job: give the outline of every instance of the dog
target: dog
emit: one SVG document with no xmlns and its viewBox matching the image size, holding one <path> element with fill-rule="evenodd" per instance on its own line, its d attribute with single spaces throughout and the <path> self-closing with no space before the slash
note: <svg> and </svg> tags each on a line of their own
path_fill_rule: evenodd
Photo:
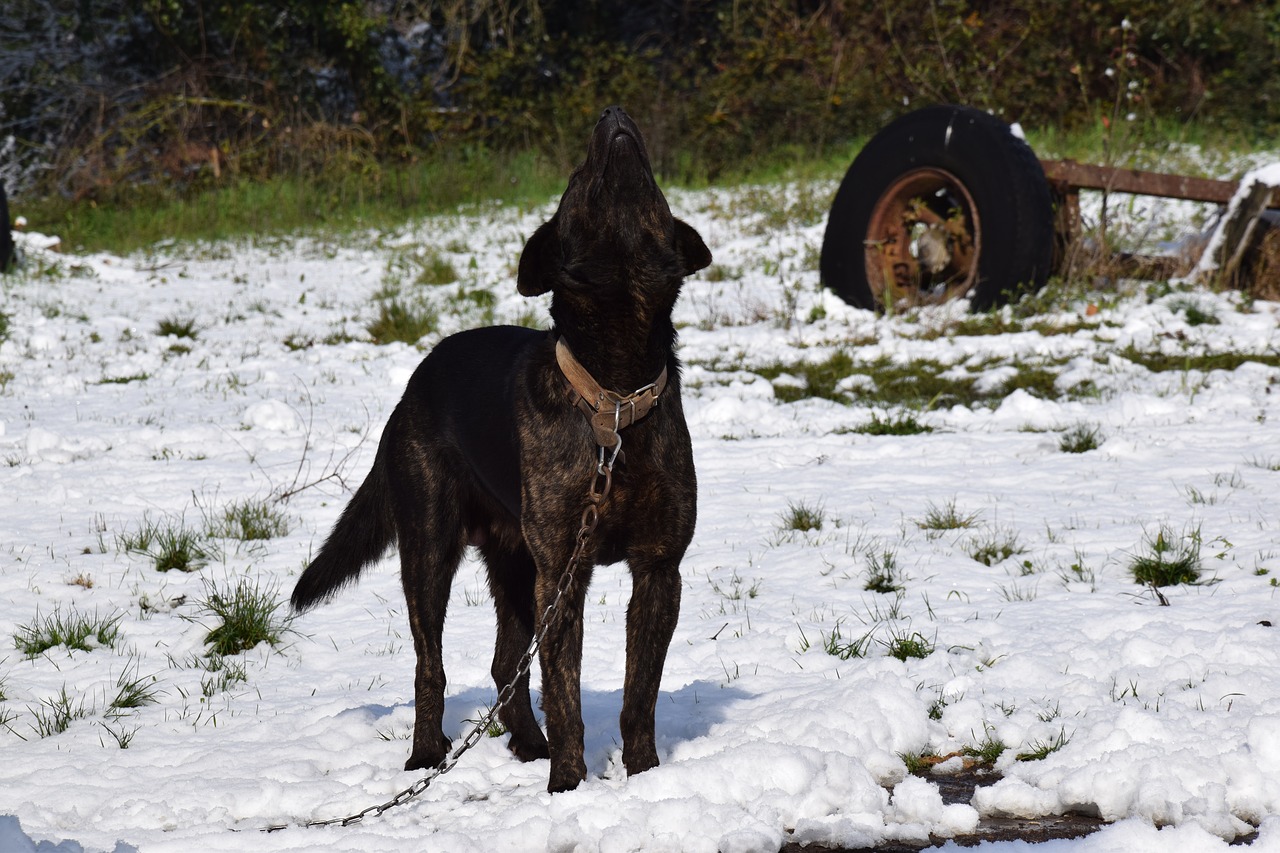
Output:
<svg viewBox="0 0 1280 853">
<path fill-rule="evenodd" d="M 385 427 L 371 472 L 351 499 L 315 559 L 301 574 L 290 600 L 297 613 L 327 599 L 397 543 L 407 610 L 416 654 L 414 735 L 406 770 L 436 767 L 451 747 L 442 729 L 445 681 L 441 639 L 451 583 L 465 548 L 475 546 L 484 562 L 497 616 L 497 633 L 491 673 L 499 691 L 514 682 L 511 701 L 498 712 L 513 754 L 522 761 L 550 758 L 549 792 L 572 790 L 586 777 L 580 685 L 585 596 L 594 566 L 627 561 L 633 584 L 626 625 L 626 667 L 620 723 L 624 765 L 629 776 L 656 766 L 655 711 L 664 660 L 677 622 L 681 593 L 680 562 L 693 534 L 696 516 L 696 478 L 690 439 L 682 408 L 672 311 L 685 277 L 711 264 L 711 254 L 695 229 L 673 216 L 655 180 L 641 132 L 621 107 L 609 107 L 595 125 L 584 162 L 573 172 L 554 216 L 537 228 L 521 251 L 516 290 L 528 298 L 550 292 L 551 330 L 498 326 L 459 332 L 440 341 L 419 365 Z M 545 737 L 531 707 L 528 670 L 517 678 L 520 660 L 558 593 L 578 537 L 589 495 L 598 492 L 607 463 L 611 482 L 580 557 L 539 645 Z"/>
</svg>

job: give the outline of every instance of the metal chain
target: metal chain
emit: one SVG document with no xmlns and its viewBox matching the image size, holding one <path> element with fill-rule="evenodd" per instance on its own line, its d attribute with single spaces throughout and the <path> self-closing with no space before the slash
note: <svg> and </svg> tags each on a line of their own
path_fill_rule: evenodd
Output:
<svg viewBox="0 0 1280 853">
<path fill-rule="evenodd" d="M 561 614 L 558 608 L 560 601 L 572 585 L 577 564 L 598 524 L 600 508 L 610 492 L 612 481 L 612 469 L 621 446 L 621 437 L 615 432 L 617 444 L 610 455 L 606 457 L 604 447 L 599 448 L 599 456 L 588 493 L 588 502 L 581 515 L 581 525 L 575 537 L 575 545 L 559 581 L 553 598 L 543 611 L 541 625 L 517 665 L 515 676 L 499 693 L 495 703 L 467 734 L 460 743 L 423 777 L 385 802 L 343 817 L 309 821 L 300 825 L 305 828 L 338 825 L 345 827 L 358 823 L 370 816 L 378 816 L 419 796 L 435 779 L 451 770 L 458 762 L 462 755 L 478 743 L 500 713 L 513 699 L 519 682 L 528 672 L 546 634 Z M 272 832 L 289 828 L 289 823 L 264 826 L 261 831 Z"/>
</svg>

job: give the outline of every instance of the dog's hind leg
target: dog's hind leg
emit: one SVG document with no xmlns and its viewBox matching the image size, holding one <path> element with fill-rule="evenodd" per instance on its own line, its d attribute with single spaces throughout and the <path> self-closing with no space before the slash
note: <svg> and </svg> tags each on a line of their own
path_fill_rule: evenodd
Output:
<svg viewBox="0 0 1280 853">
<path fill-rule="evenodd" d="M 442 731 L 445 679 L 442 656 L 443 628 L 451 584 L 465 546 L 462 522 L 455 495 L 423 464 L 410 462 L 397 475 L 402 487 L 395 490 L 402 582 L 416 655 L 415 688 L 415 719 L 412 750 L 405 770 L 425 769 L 440 764 L 451 744 Z"/>
<path fill-rule="evenodd" d="M 629 560 L 633 586 L 627 617 L 626 670 L 620 728 L 623 744 L 623 762 L 629 775 L 642 772 L 658 765 L 655 737 L 655 712 L 664 662 L 677 621 L 681 594 L 679 558 L 633 556 Z"/>
<path fill-rule="evenodd" d="M 491 672 L 497 689 L 501 693 L 515 678 L 520 661 L 527 650 L 533 635 L 535 566 L 532 558 L 522 546 L 513 551 L 487 542 L 479 548 L 488 568 L 490 589 L 494 599 L 497 621 L 497 636 Z M 527 669 L 516 682 L 509 703 L 500 710 L 499 719 L 511 734 L 509 749 L 521 762 L 549 757 L 547 741 L 534 716 L 529 688 L 530 679 Z"/>
</svg>

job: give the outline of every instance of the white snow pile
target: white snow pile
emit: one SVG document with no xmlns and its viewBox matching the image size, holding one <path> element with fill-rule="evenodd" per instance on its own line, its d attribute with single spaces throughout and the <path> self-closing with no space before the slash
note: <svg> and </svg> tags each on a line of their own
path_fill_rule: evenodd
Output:
<svg viewBox="0 0 1280 853">
<path fill-rule="evenodd" d="M 485 323 L 546 322 L 546 303 L 518 297 L 511 272 L 523 241 L 551 211 L 487 207 L 420 222 L 400 232 L 160 248 L 139 257 L 52 255 L 28 244 L 26 270 L 3 279 L 0 408 L 0 843 L 2 851 L 774 851 L 789 843 L 849 848 L 964 836 L 986 818 L 1086 813 L 1114 823 L 1087 839 L 1045 844 L 1043 850 L 1214 851 L 1255 832 L 1254 849 L 1280 850 L 1280 439 L 1280 305 L 1161 283 L 1043 301 L 1049 308 L 969 318 L 960 305 L 877 318 L 819 289 L 816 265 L 824 223 L 773 214 L 831 186 L 671 193 L 672 206 L 704 235 L 717 264 L 689 281 L 676 309 L 699 482 L 699 516 L 658 709 L 659 768 L 627 779 L 618 736 L 629 581 L 624 565 L 598 569 L 589 595 L 582 683 L 589 778 L 574 793 L 546 794 L 547 762 L 518 763 L 499 736 L 485 738 L 414 801 L 348 827 L 300 828 L 384 802 L 422 777 L 403 770 L 413 718 L 413 654 L 394 555 L 339 596 L 248 651 L 213 656 L 205 640 L 236 590 L 281 603 L 371 464 L 381 428 L 423 352 L 446 333 Z M 447 734 L 460 738 L 492 702 L 493 612 L 481 566 L 469 555 L 454 582 L 445 634 Z M 365 328 L 389 293 L 436 312 L 439 328 L 416 346 L 371 344 Z M 996 779 L 967 802 L 944 802 L 937 776 L 976 763 Z M 1199 579 L 1157 588 L 1135 582 L 1133 566 L 1187 564 Z M 443 258 L 458 272 L 453 284 L 419 284 L 417 271 Z M 191 562 L 159 571 L 156 557 L 185 542 Z M 79 620 L 94 627 L 80 644 L 50 630 Z M 250 515 L 274 522 L 249 533 Z"/>
</svg>

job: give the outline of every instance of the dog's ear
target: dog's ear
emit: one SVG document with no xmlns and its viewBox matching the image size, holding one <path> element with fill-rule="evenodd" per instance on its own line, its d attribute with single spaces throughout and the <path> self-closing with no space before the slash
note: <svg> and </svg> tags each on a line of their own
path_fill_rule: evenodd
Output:
<svg viewBox="0 0 1280 853">
<path fill-rule="evenodd" d="M 696 230 L 685 222 L 677 218 L 674 222 L 675 228 L 675 240 L 681 263 L 683 275 L 687 276 L 710 265 L 712 261 L 711 253 Z"/>
<path fill-rule="evenodd" d="M 517 278 L 517 289 L 520 294 L 527 297 L 536 296 L 546 293 L 551 289 L 555 274 L 560 266 L 560 244 L 556 219 L 554 217 L 537 228 L 526 244 L 519 259 Z"/>
</svg>

